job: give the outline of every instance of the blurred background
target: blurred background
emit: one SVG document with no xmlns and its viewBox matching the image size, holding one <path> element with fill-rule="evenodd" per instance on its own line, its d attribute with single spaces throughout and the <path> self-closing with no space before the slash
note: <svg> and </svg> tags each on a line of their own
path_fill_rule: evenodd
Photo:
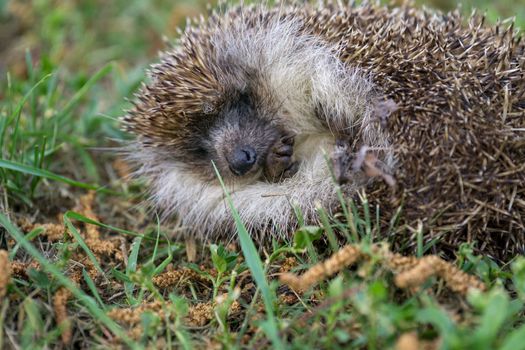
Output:
<svg viewBox="0 0 525 350">
<path fill-rule="evenodd" d="M 0 0 L 0 69 L 4 79 L 7 68 L 13 76 L 22 76 L 26 73 L 25 50 L 30 49 L 33 60 L 48 66 L 59 65 L 77 73 L 89 71 L 115 59 L 127 69 L 135 67 L 151 60 L 163 46 L 162 37 L 174 38 L 176 28 L 184 26 L 187 17 L 197 16 L 206 12 L 209 0 L 57 0 Z M 491 22 L 515 16 L 519 27 L 525 23 L 525 0 L 469 0 L 457 2 L 450 0 L 417 0 L 416 4 L 446 11 L 455 9 L 458 4 L 464 13 L 470 13 L 474 7 L 485 13 Z"/>
<path fill-rule="evenodd" d="M 155 57 L 159 49 L 163 47 L 162 36 L 171 37 L 175 36 L 175 28 L 185 25 L 186 17 L 196 16 L 206 11 L 207 0 L 116 0 L 112 1 L 94 0 L 0 0 L 0 61 L 3 79 L 8 68 L 12 76 L 22 76 L 27 73 L 25 58 L 26 50 L 30 49 L 33 60 L 48 67 L 58 65 L 75 73 L 86 72 L 100 67 L 110 61 L 115 60 L 125 69 L 135 67 Z"/>
<path fill-rule="evenodd" d="M 0 159 L 30 166 L 33 170 L 13 170 L 14 165 L 0 167 L 0 190 L 7 188 L 10 197 L 16 197 L 16 201 L 31 205 L 35 196 L 35 189 L 42 178 L 34 176 L 36 167 L 81 181 L 93 183 L 108 183 L 105 157 L 93 149 L 113 145 L 111 140 L 126 138 L 119 129 L 117 119 L 129 105 L 127 101 L 143 79 L 146 66 L 156 59 L 158 51 L 165 47 L 163 39 L 172 40 L 176 37 L 176 28 L 184 26 L 187 17 L 193 17 L 207 12 L 208 0 L 0 0 Z M 525 0 L 466 0 L 461 5 L 461 12 L 470 13 L 474 7 L 486 15 L 490 22 L 515 16 L 517 27 L 525 25 Z M 451 0 L 416 1 L 417 6 L 427 6 L 446 11 L 456 8 L 456 2 Z M 54 191 L 51 185 L 40 189 Z"/>
<path fill-rule="evenodd" d="M 174 37 L 177 26 L 184 25 L 186 16 L 196 16 L 206 10 L 206 0 L 189 1 L 157 0 L 145 1 L 137 0 L 0 0 L 0 101 L 17 103 L 15 96 L 26 92 L 48 73 L 57 79 L 51 84 L 57 87 L 39 86 L 32 95 L 51 94 L 47 107 L 47 114 L 51 115 L 60 110 L 64 105 L 89 79 L 93 74 L 109 63 L 113 64 L 111 72 L 97 82 L 97 86 L 84 95 L 79 104 L 82 110 L 73 119 L 79 120 L 80 113 L 85 117 L 81 123 L 85 127 L 101 127 L 107 129 L 111 124 L 101 125 L 99 118 L 93 118 L 99 111 L 112 117 L 122 114 L 123 101 L 144 77 L 144 69 L 157 55 L 159 49 L 163 48 L 163 37 Z M 32 108 L 40 109 L 36 100 Z M 84 113 L 86 108 L 91 110 L 88 114 Z M 77 124 L 76 131 L 82 131 Z"/>
</svg>

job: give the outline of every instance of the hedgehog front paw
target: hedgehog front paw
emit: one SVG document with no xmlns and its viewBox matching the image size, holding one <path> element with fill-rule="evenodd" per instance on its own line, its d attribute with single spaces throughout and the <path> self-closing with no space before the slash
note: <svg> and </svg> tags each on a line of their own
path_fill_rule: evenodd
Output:
<svg viewBox="0 0 525 350">
<path fill-rule="evenodd" d="M 294 135 L 285 135 L 278 140 L 270 150 L 269 154 L 266 158 L 264 174 L 267 179 L 274 182 L 291 177 L 298 171 L 299 163 L 292 160 L 293 153 Z"/>
<path fill-rule="evenodd" d="M 337 139 L 335 148 L 332 156 L 332 160 L 333 172 L 336 182 L 341 185 L 347 183 L 350 179 L 350 174 L 352 159 L 352 157 L 349 151 L 350 146 L 348 142 L 344 140 Z"/>
</svg>

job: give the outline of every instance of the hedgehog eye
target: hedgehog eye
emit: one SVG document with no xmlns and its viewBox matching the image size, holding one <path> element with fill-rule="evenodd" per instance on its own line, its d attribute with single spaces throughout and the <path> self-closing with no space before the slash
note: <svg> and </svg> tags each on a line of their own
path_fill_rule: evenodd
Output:
<svg viewBox="0 0 525 350">
<path fill-rule="evenodd" d="M 196 156 L 200 158 L 205 158 L 207 157 L 209 153 L 207 149 L 201 146 L 194 148 L 193 152 L 195 155 Z"/>
<path fill-rule="evenodd" d="M 251 106 L 253 101 L 252 102 L 253 98 L 250 92 L 248 91 L 244 91 L 239 95 L 238 102 L 239 104 L 243 104 L 247 106 Z"/>
</svg>

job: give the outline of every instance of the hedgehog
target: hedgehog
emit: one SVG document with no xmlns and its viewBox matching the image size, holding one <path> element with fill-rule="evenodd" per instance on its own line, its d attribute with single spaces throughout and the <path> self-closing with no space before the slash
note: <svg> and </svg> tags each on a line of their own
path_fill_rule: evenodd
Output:
<svg viewBox="0 0 525 350">
<path fill-rule="evenodd" d="M 147 180 L 151 200 L 166 218 L 176 218 L 185 235 L 205 240 L 229 239 L 235 236 L 234 220 L 213 166 L 219 173 L 244 224 L 259 246 L 275 239 L 287 239 L 300 224 L 317 224 L 320 206 L 335 216 L 342 206 L 338 194 L 352 200 L 365 192 L 370 208 L 379 210 L 382 236 L 391 238 L 394 245 L 414 247 L 416 232 L 437 249 L 455 249 L 463 242 L 476 242 L 478 251 L 503 260 L 525 251 L 525 125 L 524 44 L 512 24 L 485 25 L 484 17 L 474 14 L 465 20 L 458 10 L 445 14 L 411 6 L 392 7 L 369 4 L 356 5 L 325 2 L 318 4 L 238 5 L 189 22 L 177 41 L 149 68 L 149 81 L 140 88 L 132 107 L 123 118 L 123 128 L 135 137 L 128 147 L 128 159 L 137 165 L 137 175 Z"/>
</svg>

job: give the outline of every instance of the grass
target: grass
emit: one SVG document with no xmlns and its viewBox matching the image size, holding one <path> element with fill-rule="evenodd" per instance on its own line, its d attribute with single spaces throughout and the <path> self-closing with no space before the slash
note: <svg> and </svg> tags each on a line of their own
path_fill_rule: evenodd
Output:
<svg viewBox="0 0 525 350">
<path fill-rule="evenodd" d="M 205 2 L 175 1 L 86 1 L 40 0 L 32 2 L 0 1 L 0 32 L 12 32 L 0 54 L 0 248 L 8 248 L 10 260 L 18 264 L 4 298 L 0 298 L 0 348 L 49 348 L 70 347 L 91 348 L 136 347 L 189 348 L 200 347 L 249 348 L 394 348 L 403 334 L 409 339 L 414 331 L 426 345 L 449 349 L 525 349 L 525 258 L 521 257 L 502 267 L 484 256 L 475 256 L 471 245 L 458 246 L 454 263 L 464 271 L 477 276 L 489 287 L 486 292 L 473 292 L 464 297 L 448 291 L 440 280 L 429 279 L 420 290 L 412 293 L 395 286 L 394 275 L 375 258 L 342 271 L 304 293 L 295 293 L 279 282 L 277 276 L 283 269 L 301 273 L 339 249 L 342 243 L 358 244 L 364 251 L 376 242 L 379 221 L 363 194 L 357 204 L 340 196 L 346 225 L 319 207 L 320 226 L 301 226 L 290 242 L 276 242 L 260 256 L 233 207 L 232 214 L 236 218 L 240 250 L 218 243 L 199 248 L 196 261 L 188 261 L 185 244 L 170 242 L 170 230 L 139 205 L 142 185 L 121 181 L 115 153 L 100 150 L 117 146 L 114 140 L 125 139 L 116 119 L 128 105 L 126 101 L 144 78 L 144 69 L 162 46 L 161 35 L 175 36 L 175 27 L 184 23 L 184 17 L 204 11 Z M 518 26 L 525 24 L 525 3 L 505 1 L 496 3 L 477 1 L 464 5 L 467 12 L 474 5 L 487 12 L 490 21 L 516 14 Z M 418 257 L 430 249 L 418 239 Z M 66 321 L 58 322 L 61 306 L 66 309 Z M 61 305 L 56 297 L 63 293 L 70 296 Z M 344 241 L 335 236 L 341 231 Z M 433 5 L 447 7 L 446 2 Z"/>
</svg>

